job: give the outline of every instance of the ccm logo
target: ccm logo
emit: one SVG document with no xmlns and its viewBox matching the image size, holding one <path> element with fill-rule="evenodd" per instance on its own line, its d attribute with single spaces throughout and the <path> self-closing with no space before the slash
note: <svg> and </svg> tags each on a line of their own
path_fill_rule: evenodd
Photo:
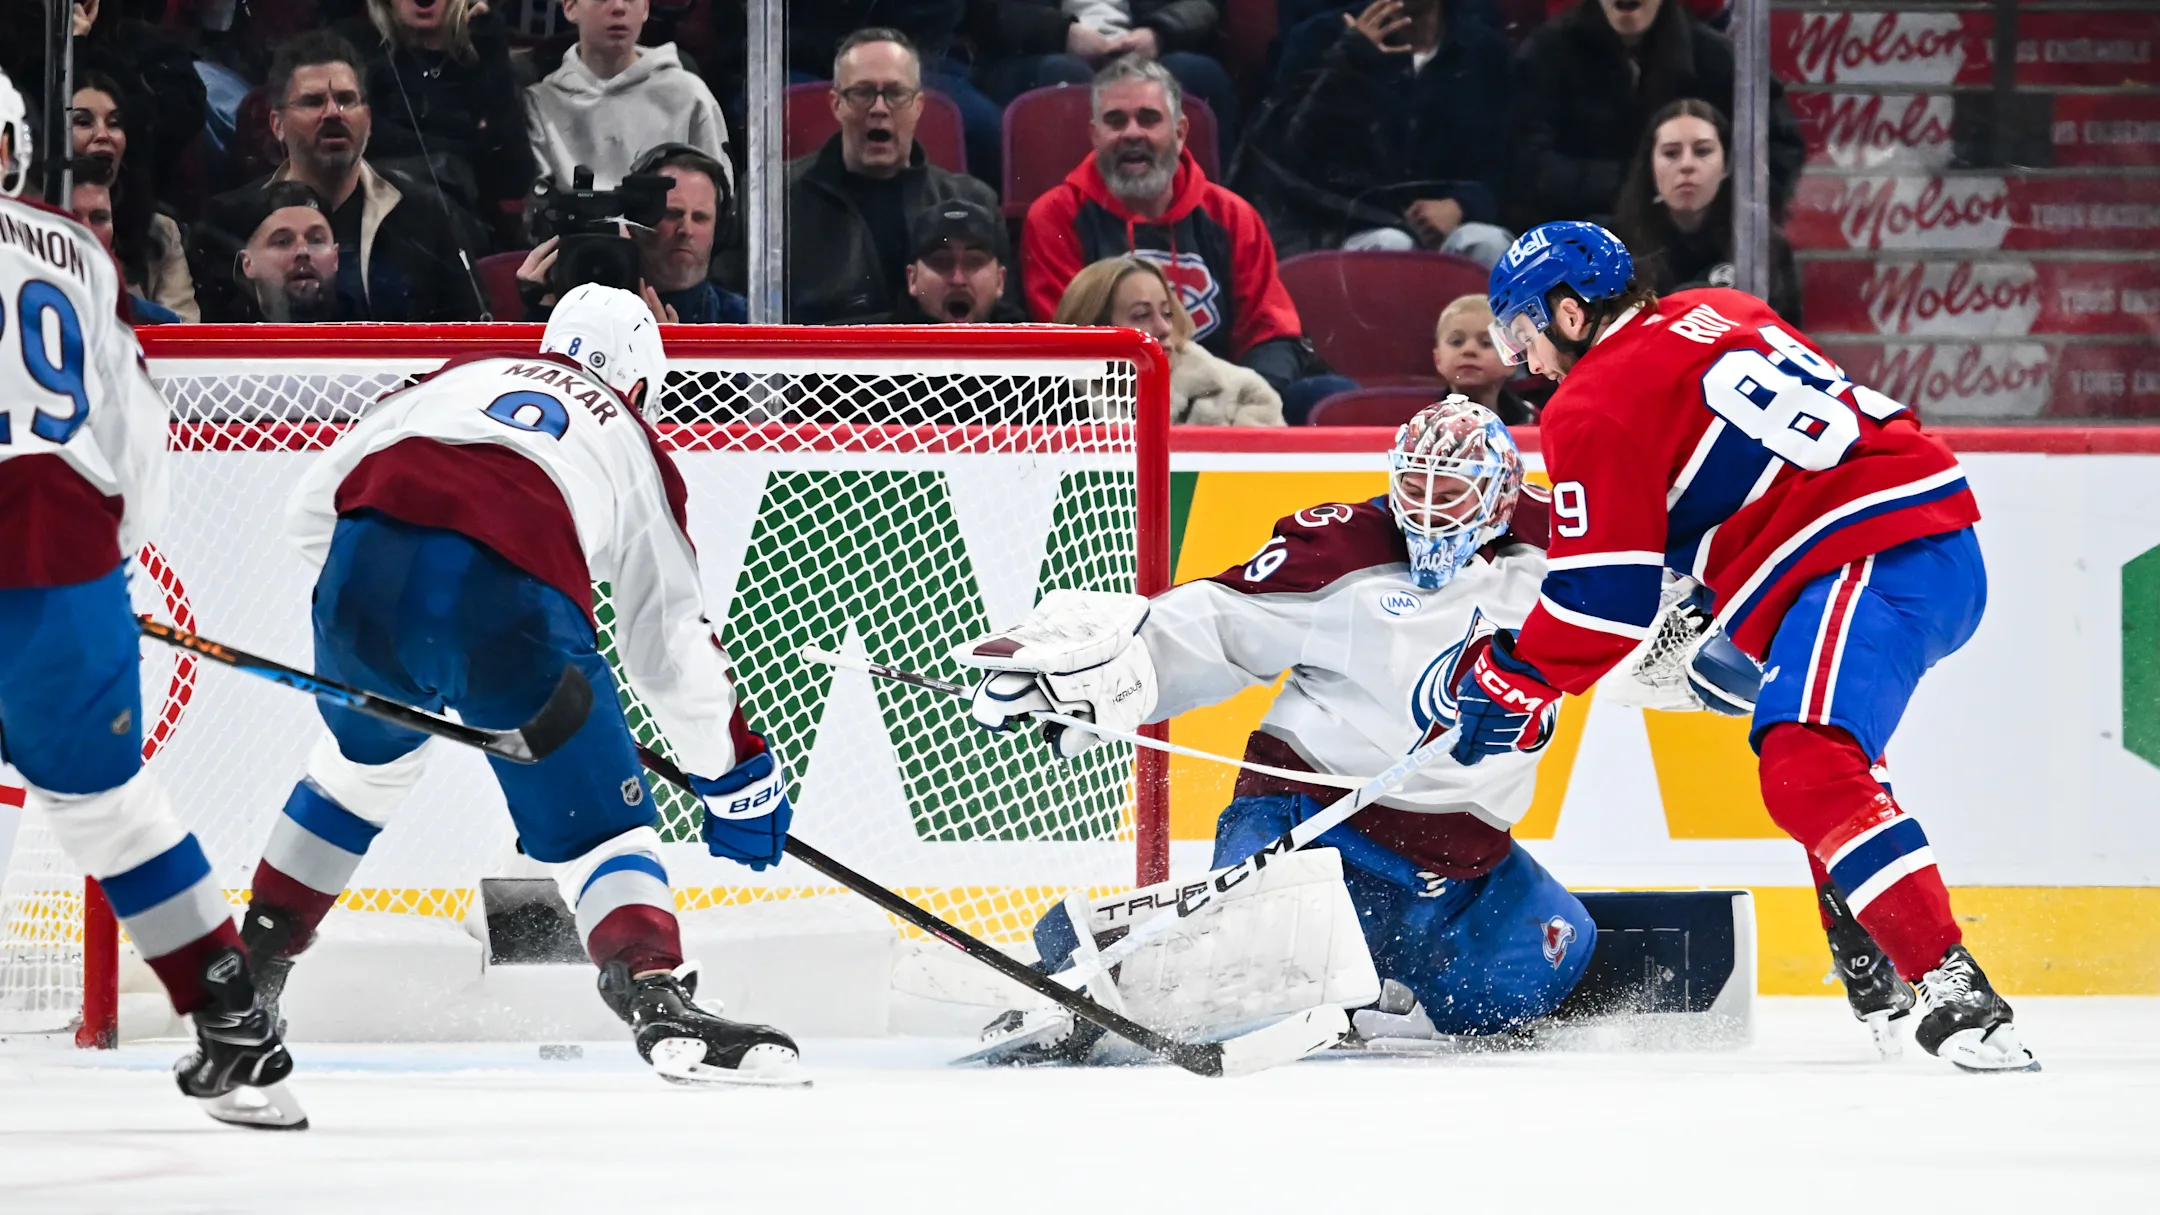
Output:
<svg viewBox="0 0 2160 1215">
<path fill-rule="evenodd" d="M 1480 687 L 1499 704 L 1529 712 L 1539 711 L 1545 703 L 1545 698 L 1529 695 L 1507 683 L 1500 673 L 1489 668 L 1479 668 L 1476 673 Z"/>
</svg>

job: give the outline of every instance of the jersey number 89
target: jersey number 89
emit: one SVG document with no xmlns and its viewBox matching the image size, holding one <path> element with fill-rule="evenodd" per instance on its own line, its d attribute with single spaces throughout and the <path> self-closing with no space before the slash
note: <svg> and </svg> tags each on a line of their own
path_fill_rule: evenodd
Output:
<svg viewBox="0 0 2160 1215">
<path fill-rule="evenodd" d="M 1776 326 L 1764 326 L 1758 331 L 1777 357 L 1746 349 L 1727 352 L 1704 375 L 1705 404 L 1717 415 L 1783 461 L 1812 472 L 1835 467 L 1861 435 L 1855 410 L 1838 394 L 1850 391 L 1859 408 L 1879 422 L 1903 410 L 1903 406 L 1881 394 L 1853 385 L 1835 365 Z"/>
<path fill-rule="evenodd" d="M 31 434 L 56 446 L 65 445 L 88 419 L 89 405 L 85 381 L 85 342 L 78 314 L 66 294 L 50 282 L 32 279 L 23 285 L 16 300 L 14 321 L 17 328 L 24 370 L 36 385 L 71 402 L 71 410 L 63 415 L 34 410 L 29 425 Z M 14 442 L 8 400 L 0 399 L 0 446 Z M 58 332 L 58 362 L 48 351 L 45 332 L 47 316 L 54 318 Z M 4 304 L 0 302 L 0 338 L 4 336 L 9 321 Z"/>
</svg>

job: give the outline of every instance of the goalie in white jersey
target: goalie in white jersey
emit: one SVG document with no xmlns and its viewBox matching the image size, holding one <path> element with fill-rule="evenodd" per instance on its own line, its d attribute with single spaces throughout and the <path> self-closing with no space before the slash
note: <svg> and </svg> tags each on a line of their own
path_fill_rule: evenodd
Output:
<svg viewBox="0 0 2160 1215">
<path fill-rule="evenodd" d="M 176 1067 L 180 1088 L 222 1121 L 290 1129 L 306 1126 L 305 1116 L 280 1084 L 293 1065 L 255 992 L 222 890 L 199 843 L 177 820 L 163 792 L 144 771 L 138 636 L 124 564 L 155 534 L 167 503 L 166 408 L 144 369 L 140 348 L 122 316 L 124 290 L 116 264 L 91 231 L 57 211 L 19 199 L 31 156 L 23 99 L 0 73 L 0 337 L 0 580 L 0 757 L 23 774 L 65 853 L 99 882 L 137 949 L 198 1032 L 198 1049 Z"/>
<path fill-rule="evenodd" d="M 308 470 L 291 503 L 288 533 L 320 570 L 312 608 L 319 673 L 486 727 L 514 727 L 545 704 L 567 665 L 579 669 L 594 689 L 590 716 L 566 744 L 531 766 L 490 759 L 526 855 L 550 866 L 600 975 L 600 996 L 633 1028 L 639 1052 L 673 1080 L 754 1083 L 799 1083 L 796 1045 L 779 1030 L 723 1020 L 694 1003 L 695 968 L 684 963 L 654 807 L 607 661 L 596 650 L 593 583 L 612 584 L 615 644 L 625 673 L 681 759 L 705 802 L 704 838 L 711 852 L 761 869 L 781 859 L 790 813 L 784 768 L 762 738 L 746 725 L 727 663 L 706 619 L 695 555 L 685 529 L 686 486 L 649 425 L 668 369 L 657 326 L 645 305 L 629 292 L 589 284 L 570 291 L 553 312 L 537 355 L 464 358 L 379 403 Z M 428 738 L 325 702 L 326 736 L 317 745 L 268 842 L 242 929 L 268 989 L 282 990 L 286 975 L 369 848 L 423 773 Z"/>
<path fill-rule="evenodd" d="M 1066 592 L 1046 599 L 1034 618 L 955 655 L 971 665 L 1000 668 L 975 694 L 977 722 L 996 729 L 1048 708 L 1128 731 L 1290 675 L 1245 751 L 1249 763 L 1342 776 L 1372 776 L 1455 724 L 1454 688 L 1466 653 L 1495 628 L 1516 628 L 1536 603 L 1545 573 L 1545 500 L 1524 487 L 1521 460 L 1504 426 L 1486 409 L 1454 396 L 1421 412 L 1398 431 L 1387 498 L 1313 506 L 1278 521 L 1273 537 L 1245 564 L 1145 599 Z M 1550 1014 L 1584 974 L 1596 935 L 1589 913 L 1509 835 L 1534 792 L 1536 754 L 1520 750 L 1466 769 L 1444 756 L 1416 772 L 1393 793 L 1318 839 L 1341 853 L 1343 875 L 1379 976 L 1407 988 L 1438 1033 L 1490 1035 Z M 1242 861 L 1341 795 L 1341 789 L 1244 771 L 1216 827 L 1214 867 Z M 1060 970 L 1076 945 L 1068 916 L 1055 912 L 1038 926 L 1036 940 L 1046 968 Z M 1069 757 L 1095 744 L 1095 735 L 1048 726 L 1053 747 Z"/>
</svg>

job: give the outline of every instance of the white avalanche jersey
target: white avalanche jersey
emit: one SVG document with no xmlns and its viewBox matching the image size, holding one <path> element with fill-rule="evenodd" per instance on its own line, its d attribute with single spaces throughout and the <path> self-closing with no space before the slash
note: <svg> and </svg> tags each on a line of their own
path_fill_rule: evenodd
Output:
<svg viewBox="0 0 2160 1215">
<path fill-rule="evenodd" d="M 1525 493 L 1511 532 L 1464 565 L 1450 583 L 1434 591 L 1417 588 L 1411 579 L 1404 539 L 1384 503 L 1323 504 L 1279 520 L 1274 535 L 1247 564 L 1157 595 L 1141 632 L 1159 680 L 1158 719 L 1216 702 L 1289 671 L 1289 677 L 1248 747 L 1248 759 L 1354 777 L 1379 774 L 1416 746 L 1430 727 L 1454 725 L 1456 668 L 1467 642 L 1481 632 L 1520 626 L 1536 603 L 1545 572 L 1543 503 Z M 1528 807 L 1534 787 L 1537 756 L 1507 753 L 1465 768 L 1444 756 L 1411 776 L 1397 791 L 1351 821 L 1358 829 L 1448 877 L 1481 872 L 1506 855 L 1506 832 Z M 1342 792 L 1246 773 L 1238 783 L 1239 796 L 1296 788 L 1330 802 Z"/>
<path fill-rule="evenodd" d="M 616 650 L 629 680 L 691 772 L 717 776 L 737 764 L 730 727 L 737 705 L 726 658 L 707 622 L 695 554 L 684 530 L 682 480 L 639 417 L 615 392 L 564 357 L 539 354 L 528 357 L 489 356 L 450 364 L 432 377 L 377 404 L 310 469 L 289 503 L 287 533 L 313 564 L 325 561 L 339 513 L 369 507 L 413 523 L 460 530 L 589 608 L 592 581 L 611 582 Z M 578 551 L 567 548 L 561 512 L 566 507 Z M 533 477 L 536 468 L 556 492 Z"/>
<path fill-rule="evenodd" d="M 91 232 L 73 219 L 31 202 L 0 197 L 0 509 L 0 562 L 0 587 L 62 585 L 109 573 L 120 555 L 136 553 L 161 524 L 168 495 L 167 410 L 144 368 L 141 350 L 121 311 L 123 291 L 116 263 Z M 83 575 L 86 561 L 100 567 Z"/>
</svg>

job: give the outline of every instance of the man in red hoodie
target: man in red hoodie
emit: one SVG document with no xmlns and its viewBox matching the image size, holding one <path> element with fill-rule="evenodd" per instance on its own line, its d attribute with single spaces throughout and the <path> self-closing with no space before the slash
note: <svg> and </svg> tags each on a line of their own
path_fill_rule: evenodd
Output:
<svg viewBox="0 0 2160 1215">
<path fill-rule="evenodd" d="M 1246 201 L 1210 180 L 1184 147 L 1187 129 L 1179 83 L 1159 62 L 1124 56 L 1105 67 L 1092 83 L 1094 154 L 1030 206 L 1024 230 L 1022 264 L 1030 315 L 1050 321 L 1069 282 L 1086 264 L 1130 252 L 1160 264 L 1193 320 L 1196 339 L 1212 353 L 1258 371 L 1281 396 L 1286 420 L 1299 425 L 1319 399 L 1357 387 L 1352 380 L 1330 373 L 1305 339 L 1294 304 L 1279 276 L 1273 242 L 1256 210 Z"/>
</svg>

